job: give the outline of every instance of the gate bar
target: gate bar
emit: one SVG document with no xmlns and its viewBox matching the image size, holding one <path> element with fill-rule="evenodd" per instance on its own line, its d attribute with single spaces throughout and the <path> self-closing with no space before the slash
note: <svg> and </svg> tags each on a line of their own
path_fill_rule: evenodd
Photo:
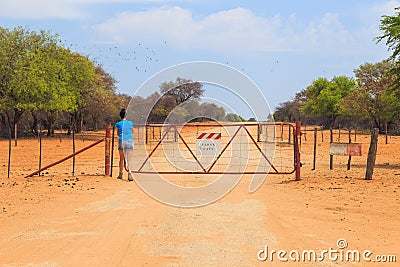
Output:
<svg viewBox="0 0 400 267">
<path fill-rule="evenodd" d="M 75 153 L 68 156 L 62 159 L 48 165 L 26 176 L 25 178 L 31 177 L 51 167 L 61 163 L 69 159 L 74 156 L 79 154 L 96 145 L 104 141 L 104 138 L 103 138 L 99 140 L 86 147 L 81 149 L 81 150 L 75 152 Z"/>
</svg>

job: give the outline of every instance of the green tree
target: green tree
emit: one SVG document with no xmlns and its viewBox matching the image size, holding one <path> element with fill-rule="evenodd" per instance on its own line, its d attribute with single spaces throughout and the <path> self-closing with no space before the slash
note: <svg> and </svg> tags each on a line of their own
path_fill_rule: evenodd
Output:
<svg viewBox="0 0 400 267">
<path fill-rule="evenodd" d="M 75 132 L 80 132 L 82 129 L 84 117 L 83 116 L 83 112 L 86 106 L 85 97 L 88 97 L 94 89 L 94 87 L 100 76 L 96 74 L 96 67 L 93 62 L 89 60 L 87 56 L 80 55 L 79 53 L 70 53 L 66 65 L 68 72 L 67 80 L 69 88 L 76 96 L 75 101 L 75 105 L 77 108 L 73 109 L 70 113 L 70 117 L 69 134 L 73 127 Z"/>
<path fill-rule="evenodd" d="M 303 101 L 306 100 L 305 91 L 306 90 L 303 90 L 298 93 L 295 96 L 293 100 L 282 103 L 277 107 L 273 115 L 273 117 L 271 121 L 280 121 L 289 122 L 304 121 L 304 115 L 302 115 L 300 111 L 300 107 Z"/>
<path fill-rule="evenodd" d="M 213 103 L 211 103 L 205 102 L 200 105 L 199 108 L 201 110 L 199 115 L 205 118 L 208 118 L 216 121 L 220 121 L 224 120 L 225 116 L 225 112 L 224 108 L 220 107 Z"/>
<path fill-rule="evenodd" d="M 391 89 L 394 77 L 390 74 L 393 64 L 389 61 L 385 60 L 376 64 L 368 63 L 362 64 L 359 68 L 354 71 L 356 78 L 356 82 L 357 86 L 341 101 L 342 112 L 347 115 L 369 120 L 373 125 L 373 126 L 382 130 L 384 126 L 398 118 L 400 110 L 400 100 Z"/>
<path fill-rule="evenodd" d="M 103 66 L 96 66 L 95 70 L 96 78 L 90 89 L 87 93 L 83 95 L 84 100 L 82 106 L 82 121 L 90 121 L 93 129 L 99 129 L 99 126 L 103 127 L 105 122 L 114 122 L 116 116 L 119 112 L 120 108 L 126 107 L 127 103 L 125 104 L 122 97 L 118 97 L 116 94 L 116 80 L 101 67 Z"/>
<path fill-rule="evenodd" d="M 400 111 L 400 100 L 391 89 L 394 77 L 390 74 L 393 64 L 386 60 L 375 64 L 369 63 L 365 63 L 355 70 L 356 82 L 357 86 L 344 98 L 341 101 L 342 112 L 347 115 L 369 120 L 375 128 L 381 128 L 399 117 Z M 367 170 L 365 179 L 372 179 L 376 156 L 376 151 L 378 135 L 371 131 L 370 147 L 367 162 Z"/>
<path fill-rule="evenodd" d="M 226 113 L 225 120 L 226 120 L 230 122 L 243 122 L 246 120 L 239 115 L 232 113 L 228 113 L 227 115 Z"/>
<path fill-rule="evenodd" d="M 194 82 L 191 80 L 178 77 L 174 83 L 174 81 L 164 82 L 160 87 L 160 93 L 163 95 L 169 95 L 174 97 L 176 101 L 176 106 L 188 100 L 199 99 L 202 95 L 204 91 L 202 88 L 202 84 L 198 82 Z"/>
<path fill-rule="evenodd" d="M 0 28 L 0 110 L 4 121 L 10 126 L 16 126 L 23 113 L 29 110 L 42 110 L 51 109 L 50 106 L 59 105 L 68 105 L 69 102 L 64 98 L 59 99 L 54 94 L 62 95 L 65 91 L 60 84 L 60 80 L 53 68 L 59 66 L 59 62 L 52 57 L 54 50 L 57 55 L 57 48 L 59 40 L 57 35 L 52 35 L 48 32 L 43 31 L 37 32 L 19 27 L 11 30 L 4 28 Z"/>
<path fill-rule="evenodd" d="M 29 76 L 34 76 L 36 72 L 38 83 L 32 83 L 38 93 L 34 103 L 34 107 L 31 108 L 34 118 L 34 123 L 33 128 L 37 127 L 35 122 L 40 121 L 45 121 L 49 135 L 54 134 L 54 122 L 61 112 L 74 112 L 78 107 L 78 102 L 79 94 L 75 88 L 71 86 L 71 74 L 70 59 L 72 55 L 70 51 L 61 47 L 56 45 L 52 45 L 42 50 L 42 56 L 37 58 L 39 59 L 34 62 L 35 70 L 36 71 Z M 37 75 L 38 72 L 42 75 Z"/>
<path fill-rule="evenodd" d="M 304 91 L 305 98 L 301 104 L 300 110 L 303 115 L 310 116 L 320 116 L 325 118 L 329 121 L 330 127 L 333 127 L 337 117 L 341 114 L 340 106 L 339 104 L 342 98 L 347 96 L 351 90 L 355 87 L 355 83 L 353 79 L 345 76 L 336 76 L 330 81 L 325 78 L 319 78 L 311 83 Z"/>
<path fill-rule="evenodd" d="M 400 7 L 395 8 L 396 14 L 393 16 L 389 16 L 385 15 L 381 17 L 380 24 L 380 30 L 384 33 L 376 38 L 378 43 L 384 40 L 386 40 L 387 49 L 392 51 L 392 55 L 388 59 L 395 62 L 390 72 L 395 77 L 393 85 L 397 90 L 397 93 L 400 94 L 400 34 Z"/>
</svg>

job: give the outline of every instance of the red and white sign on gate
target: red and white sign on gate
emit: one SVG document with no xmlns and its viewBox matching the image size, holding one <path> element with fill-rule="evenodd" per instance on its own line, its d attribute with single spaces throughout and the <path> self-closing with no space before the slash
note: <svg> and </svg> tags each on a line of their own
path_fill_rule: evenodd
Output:
<svg viewBox="0 0 400 267">
<path fill-rule="evenodd" d="M 361 156 L 362 145 L 358 143 L 331 143 L 330 146 L 330 155 L 335 155 L 354 156 Z"/>
<path fill-rule="evenodd" d="M 215 155 L 220 153 L 221 149 L 221 133 L 198 133 L 196 139 L 196 150 L 197 154 L 204 155 Z"/>
</svg>

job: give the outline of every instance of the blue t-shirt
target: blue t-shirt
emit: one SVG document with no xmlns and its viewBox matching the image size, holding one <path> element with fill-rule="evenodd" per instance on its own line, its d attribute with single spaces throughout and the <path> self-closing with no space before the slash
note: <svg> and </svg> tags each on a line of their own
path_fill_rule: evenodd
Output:
<svg viewBox="0 0 400 267">
<path fill-rule="evenodd" d="M 132 121 L 128 120 L 122 120 L 115 124 L 116 128 L 117 127 L 120 141 L 131 141 L 133 140 L 132 129 L 134 124 Z"/>
</svg>

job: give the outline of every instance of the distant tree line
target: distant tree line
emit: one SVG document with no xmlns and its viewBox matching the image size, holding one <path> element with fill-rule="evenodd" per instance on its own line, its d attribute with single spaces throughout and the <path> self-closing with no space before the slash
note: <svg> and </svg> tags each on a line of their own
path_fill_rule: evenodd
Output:
<svg viewBox="0 0 400 267">
<path fill-rule="evenodd" d="M 328 128 L 334 128 L 340 125 L 344 127 L 362 129 L 379 128 L 383 133 L 387 126 L 393 126 L 392 129 L 396 128 L 395 126 L 400 125 L 400 94 L 396 88 L 395 78 L 392 74 L 392 70 L 396 65 L 393 61 L 386 60 L 376 63 L 365 63 L 355 70 L 355 78 L 343 76 L 336 76 L 329 80 L 326 78 L 319 78 L 315 80 L 308 86 L 296 94 L 293 100 L 282 103 L 276 108 L 274 115 L 274 119 L 278 121 L 290 121 L 288 122 L 300 121 L 304 124 L 313 125 L 322 125 Z"/>
<path fill-rule="evenodd" d="M 366 129 L 377 128 L 382 132 L 388 127 L 392 129 L 392 133 L 400 134 L 400 33 L 398 29 L 400 24 L 400 8 L 395 8 L 396 16 L 382 16 L 379 29 L 384 33 L 376 39 L 377 43 L 385 40 L 389 50 L 394 51 L 389 58 L 377 63 L 364 63 L 354 70 L 354 77 L 338 76 L 334 77 L 330 80 L 322 77 L 316 79 L 310 85 L 298 92 L 292 100 L 280 104 L 275 110 L 274 117 L 276 121 L 301 121 L 306 124 L 322 125 L 332 128 L 340 125 L 350 128 L 361 128 Z"/>
<path fill-rule="evenodd" d="M 98 64 L 89 59 L 89 57 L 73 51 L 63 45 L 58 35 L 42 30 L 38 32 L 21 27 L 11 29 L 0 27 L 0 134 L 4 137 L 10 135 L 16 137 L 18 132 L 20 135 L 37 136 L 40 130 L 44 130 L 49 136 L 54 135 L 55 130 L 63 129 L 69 134 L 73 131 L 79 134 L 83 129 L 90 130 L 103 129 L 106 122 L 117 122 L 120 108 L 127 107 L 132 97 L 116 92 L 116 80 Z M 201 84 L 179 77 L 174 81 L 168 81 L 160 85 L 159 91 L 145 98 L 136 96 L 132 99 L 138 111 L 132 115 L 138 117 L 137 121 L 156 123 L 165 121 L 167 117 L 184 123 L 194 115 L 204 118 L 212 118 L 216 120 L 245 121 L 241 116 L 231 113 L 226 115 L 224 109 L 212 103 L 200 103 L 199 99 L 204 91 Z M 148 116 L 141 115 L 141 108 L 155 100 L 157 100 Z"/>
<path fill-rule="evenodd" d="M 202 84 L 185 78 L 177 77 L 176 81 L 170 81 L 162 83 L 159 88 L 159 91 L 154 93 L 147 97 L 134 96 L 132 100 L 132 118 L 135 122 L 144 123 L 180 123 L 204 121 L 222 121 L 241 122 L 246 120 L 239 115 L 231 113 L 226 114 L 225 109 L 213 103 L 205 102 L 200 101 L 204 92 Z"/>
<path fill-rule="evenodd" d="M 393 52 L 389 58 L 377 63 L 365 63 L 354 70 L 355 78 L 343 76 L 337 76 L 329 80 L 323 77 L 315 80 L 308 86 L 296 94 L 293 100 L 280 104 L 273 115 L 276 121 L 301 121 L 306 124 L 323 125 L 332 128 L 340 124 L 349 128 L 358 128 L 371 129 L 371 135 L 365 179 L 372 179 L 376 157 L 378 140 L 378 133 L 386 130 L 388 126 L 394 126 L 392 133 L 400 134 L 400 33 L 399 29 L 400 21 L 400 8 L 395 8 L 396 16 L 382 16 L 380 23 L 380 30 L 384 33 L 375 39 L 379 42 L 385 40 L 389 50 Z"/>
<path fill-rule="evenodd" d="M 9 131 L 14 135 L 18 125 L 21 132 L 37 135 L 40 128 L 47 130 L 47 135 L 53 135 L 56 127 L 64 128 L 69 132 L 73 131 L 80 132 L 83 126 L 93 129 L 104 127 L 104 121 L 112 120 L 120 107 L 126 105 L 129 100 L 129 96 L 116 94 L 115 79 L 99 65 L 88 59 L 88 57 L 72 51 L 63 46 L 58 36 L 45 31 L 36 32 L 20 27 L 9 29 L 0 27 L 0 126 L 2 134 L 8 135 Z"/>
</svg>

